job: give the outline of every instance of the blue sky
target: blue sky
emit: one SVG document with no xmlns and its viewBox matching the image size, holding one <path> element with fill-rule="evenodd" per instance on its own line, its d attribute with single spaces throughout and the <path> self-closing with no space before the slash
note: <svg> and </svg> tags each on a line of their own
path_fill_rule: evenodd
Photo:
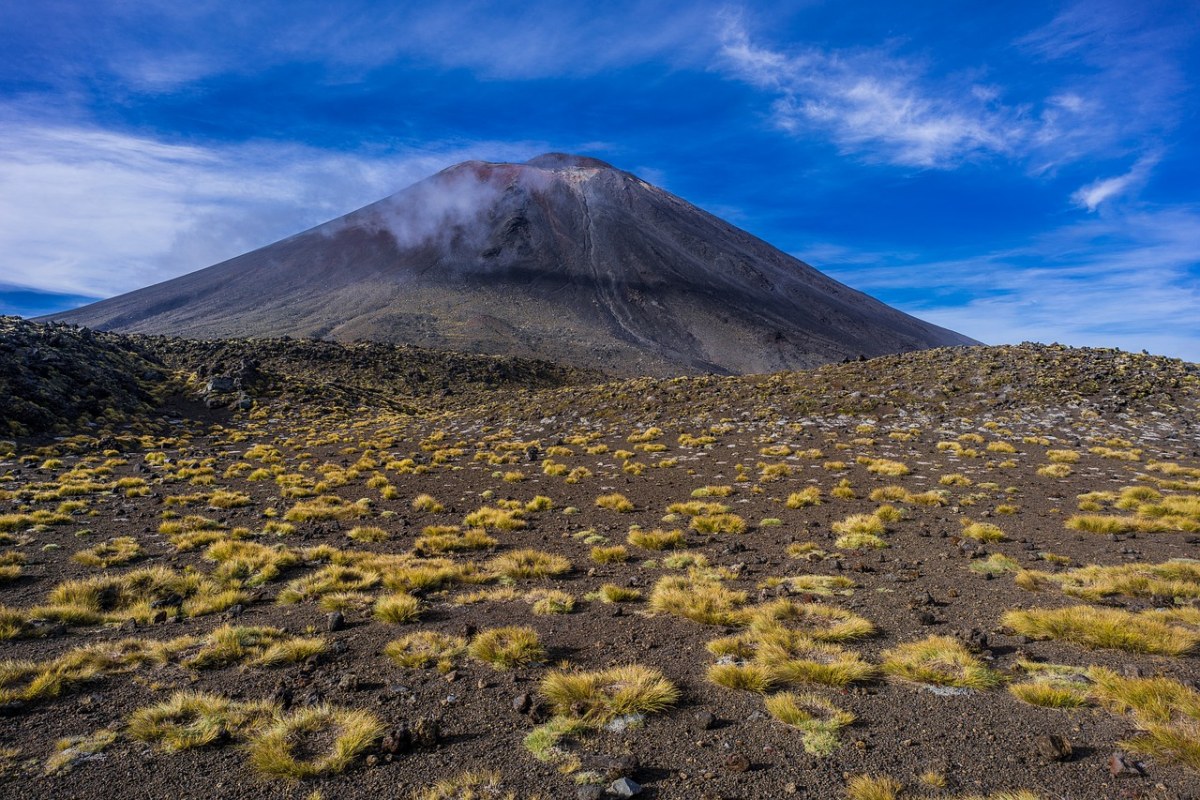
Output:
<svg viewBox="0 0 1200 800">
<path fill-rule="evenodd" d="M 1195 83 L 1200 73 L 1200 5 L 1193 2 L 968 3 L 964 2 L 592 3 L 450 3 L 175 0 L 42 0 L 0 5 L 0 313 L 40 314 L 133 289 L 215 263 L 367 204 L 464 158 L 523 160 L 550 149 L 591 154 L 641 175 L 887 303 L 990 343 L 1034 341 L 1141 349 L 1200 361 L 1200 112 Z"/>
</svg>

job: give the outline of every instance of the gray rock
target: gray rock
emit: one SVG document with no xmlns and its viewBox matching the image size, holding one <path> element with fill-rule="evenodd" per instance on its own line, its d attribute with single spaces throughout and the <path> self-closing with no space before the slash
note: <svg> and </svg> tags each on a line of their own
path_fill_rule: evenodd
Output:
<svg viewBox="0 0 1200 800">
<path fill-rule="evenodd" d="M 628 777 L 624 777 L 613 782 L 609 787 L 608 791 L 616 796 L 626 798 L 636 796 L 642 792 L 642 786 Z"/>
</svg>

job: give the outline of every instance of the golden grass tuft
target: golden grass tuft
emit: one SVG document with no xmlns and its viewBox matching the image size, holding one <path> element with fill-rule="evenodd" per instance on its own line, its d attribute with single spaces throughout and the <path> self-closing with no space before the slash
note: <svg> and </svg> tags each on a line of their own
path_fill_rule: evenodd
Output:
<svg viewBox="0 0 1200 800">
<path fill-rule="evenodd" d="M 391 642 L 384 648 L 384 654 L 399 666 L 407 668 L 422 668 L 437 664 L 440 671 L 447 672 L 452 666 L 454 661 L 466 651 L 467 643 L 464 638 L 435 631 L 418 631 Z"/>
<path fill-rule="evenodd" d="M 237 702 L 216 694 L 193 691 L 179 691 L 163 702 L 136 711 L 130 716 L 127 732 L 130 738 L 154 744 L 165 751 L 177 751 L 219 744 L 228 739 L 242 736 L 265 723 L 277 710 L 274 705 L 266 702 Z"/>
<path fill-rule="evenodd" d="M 486 566 L 489 571 L 511 579 L 530 578 L 542 578 L 564 574 L 570 571 L 572 566 L 569 560 L 564 557 L 534 549 L 522 549 L 500 555 L 487 562 Z"/>
<path fill-rule="evenodd" d="M 627 539 L 629 544 L 646 550 L 659 551 L 670 548 L 679 548 L 686 547 L 686 542 L 683 532 L 678 529 L 669 530 L 655 529 L 647 531 L 639 528 L 630 529 Z"/>
<path fill-rule="evenodd" d="M 1049 639 L 1065 641 L 1091 648 L 1111 649 L 1150 654 L 1180 656 L 1192 653 L 1200 642 L 1200 633 L 1159 621 L 1146 614 L 1139 614 L 1117 609 L 1104 609 L 1087 606 L 1075 606 L 1061 609 L 1034 609 L 1009 611 L 1002 616 L 1001 623 L 1019 634 L 1036 639 Z"/>
<path fill-rule="evenodd" d="M 957 639 L 947 636 L 932 636 L 919 641 L 903 644 L 885 651 L 882 667 L 884 672 L 895 677 L 918 683 L 974 689 L 988 689 L 1000 683 L 1001 676 L 988 668 Z"/>
<path fill-rule="evenodd" d="M 600 725 L 619 716 L 630 714 L 647 714 L 660 712 L 673 705 L 680 697 L 679 689 L 658 670 L 640 665 L 633 664 L 592 672 L 554 671 L 543 677 L 539 690 L 557 714 L 583 720 L 592 724 Z"/>
<path fill-rule="evenodd" d="M 125 536 L 111 539 L 94 547 L 76 552 L 72 557 L 75 562 L 88 566 L 100 568 L 107 568 L 124 565 L 142 556 L 144 552 L 137 540 L 132 537 Z"/>
<path fill-rule="evenodd" d="M 501 670 L 538 663 L 545 659 L 545 651 L 535 630 L 524 626 L 505 626 L 484 631 L 475 636 L 468 648 L 468 652 L 471 657 Z"/>
<path fill-rule="evenodd" d="M 596 498 L 595 503 L 596 507 L 612 510 L 621 513 L 628 513 L 635 510 L 633 503 L 621 493 L 613 493 L 600 496 Z"/>
<path fill-rule="evenodd" d="M 838 744 L 837 731 L 855 721 L 855 715 L 838 707 L 828 700 L 818 695 L 809 693 L 781 692 L 767 697 L 763 703 L 773 718 L 800 731 L 802 735 L 802 745 L 809 754 L 817 756 L 830 755 Z"/>
<path fill-rule="evenodd" d="M 294 780 L 341 773 L 380 738 L 385 728 L 384 724 L 370 712 L 354 709 L 340 709 L 322 705 L 298 710 L 286 716 L 279 717 L 271 724 L 251 734 L 247 746 L 250 763 L 258 771 L 266 776 Z M 314 756 L 307 755 L 306 750 L 319 742 L 323 752 Z"/>
<path fill-rule="evenodd" d="M 997 526 L 991 523 L 975 522 L 971 522 L 964 520 L 964 526 L 962 532 L 964 537 L 984 542 L 991 542 L 1004 541 L 1006 537 L 1003 531 Z"/>
<path fill-rule="evenodd" d="M 739 607 L 746 602 L 746 593 L 725 588 L 719 582 L 699 577 L 668 576 L 661 577 L 653 588 L 649 600 L 649 606 L 652 611 L 671 614 L 709 625 L 735 625 L 743 622 L 744 616 Z"/>
<path fill-rule="evenodd" d="M 722 514 L 694 516 L 689 527 L 694 531 L 705 534 L 742 534 L 746 528 L 746 523 L 740 516 L 729 513 Z"/>
<path fill-rule="evenodd" d="M 814 603 L 801 603 L 784 598 L 746 610 L 751 630 L 766 631 L 782 625 L 802 633 L 810 639 L 823 642 L 840 642 L 857 640 L 871 636 L 876 632 L 876 627 L 869 620 L 841 608 Z"/>
<path fill-rule="evenodd" d="M 901 783 L 889 777 L 881 776 L 858 775 L 850 778 L 846 788 L 846 800 L 899 800 L 903 787 Z"/>
<path fill-rule="evenodd" d="M 373 616 L 378 621 L 391 624 L 403 624 L 417 621 L 421 615 L 422 605 L 417 598 L 407 594 L 392 594 L 377 599 L 373 607 Z"/>
<path fill-rule="evenodd" d="M 628 560 L 629 554 L 626 548 L 620 545 L 614 546 L 596 546 L 591 549 L 590 556 L 591 560 L 599 564 L 622 563 Z"/>
<path fill-rule="evenodd" d="M 218 668 L 239 664 L 266 666 L 300 662 L 324 652 L 328 644 L 320 637 L 297 637 L 277 628 L 265 626 L 244 626 L 224 625 L 215 629 L 207 636 L 199 649 L 183 662 L 184 666 L 197 669 Z"/>
<path fill-rule="evenodd" d="M 358 526 L 353 528 L 347 533 L 347 537 L 355 541 L 372 543 L 386 541 L 391 537 L 388 532 L 378 527 L 370 526 Z"/>
<path fill-rule="evenodd" d="M 785 503 L 788 508 L 794 509 L 798 509 L 821 504 L 821 492 L 818 487 L 812 486 L 795 493 L 790 494 Z"/>
</svg>

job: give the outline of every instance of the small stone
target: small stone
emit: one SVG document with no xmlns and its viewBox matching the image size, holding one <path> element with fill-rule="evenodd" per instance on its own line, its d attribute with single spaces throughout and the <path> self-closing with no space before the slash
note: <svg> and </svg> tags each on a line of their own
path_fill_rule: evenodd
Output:
<svg viewBox="0 0 1200 800">
<path fill-rule="evenodd" d="M 1144 774 L 1144 770 L 1140 762 L 1135 761 L 1122 751 L 1115 751 L 1110 757 L 1108 761 L 1109 773 L 1114 777 L 1139 777 Z"/>
<path fill-rule="evenodd" d="M 512 705 L 514 712 L 525 714 L 532 708 L 532 697 L 528 692 L 519 694 L 513 698 Z"/>
<path fill-rule="evenodd" d="M 342 611 L 335 611 L 328 614 L 326 618 L 326 626 L 328 631 L 335 632 L 343 630 L 345 626 L 345 619 Z"/>
<path fill-rule="evenodd" d="M 642 786 L 628 777 L 624 777 L 612 782 L 608 789 L 609 792 L 619 797 L 627 798 L 636 796 L 642 792 Z"/>
<path fill-rule="evenodd" d="M 733 754 L 726 758 L 723 765 L 726 771 L 732 773 L 744 773 L 750 769 L 751 764 L 748 758 L 741 754 Z"/>
<path fill-rule="evenodd" d="M 577 800 L 601 800 L 604 795 L 604 789 L 596 785 L 586 785 L 579 788 L 576 793 Z"/>
<path fill-rule="evenodd" d="M 717 718 L 711 712 L 703 711 L 695 714 L 694 719 L 698 730 L 710 730 L 716 726 L 717 722 Z"/>
<path fill-rule="evenodd" d="M 1039 756 L 1047 762 L 1062 762 L 1070 760 L 1073 753 L 1072 745 L 1064 736 L 1057 734 L 1039 735 L 1035 741 L 1035 747 Z"/>
</svg>

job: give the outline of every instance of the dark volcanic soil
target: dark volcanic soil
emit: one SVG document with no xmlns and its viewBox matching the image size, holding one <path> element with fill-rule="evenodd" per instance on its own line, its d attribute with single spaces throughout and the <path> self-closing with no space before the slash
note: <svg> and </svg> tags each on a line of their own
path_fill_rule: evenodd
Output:
<svg viewBox="0 0 1200 800">
<path fill-rule="evenodd" d="M 188 669 L 177 660 L 104 674 L 52 697 L 5 705 L 0 794 L 30 798 L 297 797 L 401 797 L 468 770 L 492 770 L 515 797 L 574 798 L 576 780 L 528 752 L 522 742 L 540 720 L 513 707 L 526 692 L 537 707 L 540 680 L 555 667 L 592 670 L 633 663 L 657 668 L 683 691 L 676 705 L 626 730 L 596 732 L 566 746 L 585 774 L 601 756 L 635 755 L 644 798 L 842 798 L 850 775 L 891 775 L 916 795 L 946 798 L 1026 788 L 1041 798 L 1200 797 L 1200 773 L 1166 756 L 1133 755 L 1144 775 L 1112 777 L 1109 756 L 1137 731 L 1136 719 L 1092 705 L 1070 712 L 1020 702 L 1003 687 L 955 693 L 882 675 L 843 689 L 803 686 L 855 715 L 827 756 L 806 753 L 800 732 L 770 718 L 762 695 L 710 683 L 706 643 L 738 630 L 651 611 L 647 601 L 660 578 L 689 573 L 666 564 L 673 551 L 653 552 L 625 543 L 631 526 L 684 530 L 687 547 L 726 588 L 747 592 L 746 608 L 787 595 L 774 579 L 806 575 L 848 577 L 853 587 L 831 596 L 798 591 L 791 599 L 851 610 L 874 623 L 877 634 L 842 645 L 875 665 L 889 648 L 933 635 L 956 636 L 1009 682 L 1024 680 L 1018 659 L 1169 677 L 1191 687 L 1200 679 L 1197 655 L 1149 655 L 1020 637 L 999 622 L 1007 609 L 1080 604 L 1053 586 L 1032 593 L 1014 583 L 1014 568 L 1054 572 L 1086 565 L 1153 564 L 1200 555 L 1194 530 L 1097 534 L 1067 528 L 1083 494 L 1143 485 L 1169 495 L 1196 496 L 1200 487 L 1179 488 L 1200 465 L 1195 372 L 1185 364 L 1118 353 L 1031 347 L 939 351 L 770 378 L 640 381 L 528 393 L 502 387 L 466 406 L 414 413 L 258 396 L 251 411 L 217 409 L 138 439 L 123 423 L 58 442 L 20 441 L 0 462 L 0 520 L 9 538 L 1 551 L 24 555 L 20 574 L 0 585 L 3 606 L 24 611 L 43 604 L 57 583 L 155 566 L 215 572 L 203 546 L 182 552 L 159 527 L 189 513 L 213 520 L 226 535 L 310 555 L 248 593 L 236 620 L 227 612 L 164 621 L 28 628 L 1 644 L 5 658 L 46 662 L 86 645 L 134 637 L 152 640 L 204 635 L 224 624 L 268 626 L 325 639 L 325 654 L 299 664 Z M 389 727 L 439 719 L 440 741 L 390 755 L 376 746 L 357 756 L 343 774 L 292 782 L 259 775 L 235 740 L 172 753 L 133 738 L 125 725 L 137 709 L 164 701 L 180 688 L 208 691 L 245 701 L 290 695 L 293 709 L 316 702 L 367 710 Z M 346 627 L 329 631 L 329 601 L 278 602 L 288 584 L 317 572 L 311 547 L 381 554 L 408 553 L 426 525 L 459 525 L 479 507 L 550 497 L 552 509 L 523 512 L 524 530 L 490 530 L 494 549 L 446 555 L 455 563 L 479 562 L 525 547 L 560 554 L 573 564 L 568 574 L 424 590 L 419 621 L 392 625 L 373 620 L 369 603 L 390 592 L 376 585 L 340 600 Z M 511 624 L 533 627 L 547 652 L 542 663 L 502 671 L 463 655 L 449 672 L 402 668 L 381 653 L 387 643 L 417 630 L 463 635 Z M 361 519 L 293 521 L 293 531 L 263 532 L 306 498 L 306 493 L 370 501 Z M 838 548 L 834 525 L 886 502 L 903 516 L 887 523 L 883 549 Z M 694 499 L 723 503 L 747 524 L 744 533 L 701 534 L 667 507 Z M 56 741 L 106 729 L 119 735 L 97 755 L 47 775 Z M 133 537 L 145 552 L 138 560 L 105 570 L 76 563 L 71 555 L 115 537 Z M 537 615 L 523 594 L 554 589 L 576 598 L 573 613 Z M 641 590 L 641 600 L 617 605 L 583 598 L 606 583 Z M 1138 611 L 1172 602 L 1171 598 L 1115 595 L 1095 607 Z M 1069 739 L 1074 754 L 1066 761 L 1047 760 L 1038 739 L 1051 733 Z M 966 521 L 996 524 L 1006 538 L 979 544 L 962 536 Z M 508 585 L 518 598 L 457 604 L 455 598 Z M 82 503 L 47 523 L 4 516 L 55 510 L 64 500 Z M 626 545 L 627 562 L 596 563 L 595 546 Z M 820 504 L 790 509 L 788 496 L 810 487 L 820 489 Z M 1052 451 L 1070 451 L 1069 475 L 1045 475 Z M 356 542 L 346 535 L 357 525 L 381 528 L 386 541 Z M 624 494 L 634 509 L 624 513 L 596 506 L 598 496 Z M 246 494 L 245 505 L 209 507 L 217 490 Z M 989 577 L 978 566 L 997 553 L 1015 564 Z M 442 511 L 416 511 L 411 503 L 425 493 L 444 504 Z M 945 777 L 945 789 L 923 787 L 919 776 L 930 771 Z M 705 486 L 731 487 L 728 496 L 692 497 Z M 591 473 L 571 484 L 554 464 Z M 1099 515 L 1129 514 L 1099 498 Z M 904 464 L 909 474 L 887 475 L 886 460 Z M 940 491 L 936 506 L 912 498 Z"/>
</svg>

